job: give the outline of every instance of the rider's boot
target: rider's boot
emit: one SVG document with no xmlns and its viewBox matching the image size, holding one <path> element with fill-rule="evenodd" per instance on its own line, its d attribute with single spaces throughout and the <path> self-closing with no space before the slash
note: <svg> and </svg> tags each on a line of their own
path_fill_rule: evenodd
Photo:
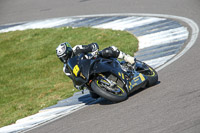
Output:
<svg viewBox="0 0 200 133">
<path fill-rule="evenodd" d="M 121 51 L 120 52 L 120 53 L 118 57 L 118 58 L 123 59 L 127 62 L 131 64 L 134 64 L 135 62 L 135 58 L 129 55 L 124 53 Z"/>
</svg>

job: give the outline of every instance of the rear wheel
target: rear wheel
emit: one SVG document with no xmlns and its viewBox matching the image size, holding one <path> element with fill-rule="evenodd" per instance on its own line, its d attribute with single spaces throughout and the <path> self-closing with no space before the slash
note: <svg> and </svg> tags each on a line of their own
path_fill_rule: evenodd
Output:
<svg viewBox="0 0 200 133">
<path fill-rule="evenodd" d="M 109 84 L 105 79 L 104 81 L 101 75 L 95 79 L 91 84 L 91 86 L 94 92 L 100 96 L 104 98 L 113 102 L 119 102 L 123 101 L 127 99 L 127 93 L 123 86 L 124 86 L 120 80 L 116 77 L 112 75 L 107 78 L 113 83 L 113 85 Z M 117 79 L 115 80 L 113 82 L 113 79 Z"/>
</svg>

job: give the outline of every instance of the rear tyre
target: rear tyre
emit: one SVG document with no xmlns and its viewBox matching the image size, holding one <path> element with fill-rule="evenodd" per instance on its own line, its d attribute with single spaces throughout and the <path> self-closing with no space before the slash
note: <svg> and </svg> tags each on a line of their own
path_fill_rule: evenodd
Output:
<svg viewBox="0 0 200 133">
<path fill-rule="evenodd" d="M 95 79 L 96 80 L 92 81 L 91 86 L 94 92 L 98 95 L 110 101 L 115 102 L 120 102 L 126 100 L 128 96 L 126 90 L 122 87 L 119 86 L 121 85 L 115 85 L 117 86 L 108 89 L 108 87 L 109 87 L 111 86 L 106 86 L 106 85 L 101 83 L 98 79 L 99 78 Z M 113 89 L 113 91 L 110 90 Z"/>
<path fill-rule="evenodd" d="M 151 67 L 148 65 L 144 63 L 144 66 L 145 64 L 148 69 L 149 70 L 144 73 L 140 72 L 143 74 L 148 78 L 147 87 L 149 87 L 157 84 L 158 80 L 158 75 L 156 71 Z"/>
</svg>

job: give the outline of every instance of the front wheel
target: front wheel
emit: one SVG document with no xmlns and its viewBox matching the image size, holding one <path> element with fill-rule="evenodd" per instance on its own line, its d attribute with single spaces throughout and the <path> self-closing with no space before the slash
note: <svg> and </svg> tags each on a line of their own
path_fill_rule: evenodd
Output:
<svg viewBox="0 0 200 133">
<path fill-rule="evenodd" d="M 97 78 L 93 81 L 92 80 L 91 86 L 94 92 L 100 96 L 104 98 L 113 102 L 120 102 L 126 100 L 128 96 L 126 90 L 122 87 L 120 87 L 120 84 L 113 85 L 112 87 L 106 83 L 105 82 L 107 81 L 100 82 L 102 81 L 99 81 L 103 79 Z M 120 82 L 119 79 L 118 82 Z"/>
</svg>

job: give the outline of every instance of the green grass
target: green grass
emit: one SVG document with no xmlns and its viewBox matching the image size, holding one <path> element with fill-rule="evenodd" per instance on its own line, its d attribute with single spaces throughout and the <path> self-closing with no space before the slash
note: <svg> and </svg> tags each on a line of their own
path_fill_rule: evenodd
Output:
<svg viewBox="0 0 200 133">
<path fill-rule="evenodd" d="M 55 50 L 58 45 L 63 42 L 69 42 L 73 46 L 80 44 L 88 44 L 93 42 L 97 42 L 101 49 L 112 45 L 116 46 L 121 50 L 127 53 L 132 55 L 137 49 L 137 39 L 132 35 L 124 31 L 117 31 L 100 29 L 86 28 L 52 28 L 50 29 L 39 29 L 33 30 L 17 31 L 5 33 L 0 33 L 0 127 L 13 123 L 19 119 L 30 115 L 36 113 L 41 109 L 57 103 L 57 101 L 68 97 L 72 96 L 74 92 L 73 84 L 71 80 L 63 73 L 62 69 L 63 65 L 57 57 Z"/>
</svg>

